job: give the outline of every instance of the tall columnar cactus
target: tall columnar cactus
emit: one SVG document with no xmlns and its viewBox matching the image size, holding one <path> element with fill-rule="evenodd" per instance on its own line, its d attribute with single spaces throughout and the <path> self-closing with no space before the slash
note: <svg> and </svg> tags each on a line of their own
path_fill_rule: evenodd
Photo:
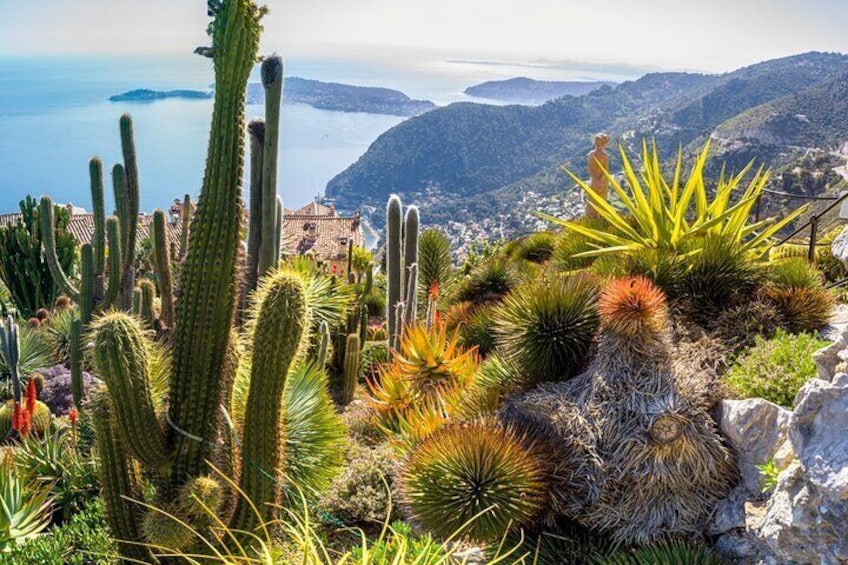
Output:
<svg viewBox="0 0 848 565">
<path fill-rule="evenodd" d="M 341 405 L 348 405 L 354 398 L 359 373 L 361 350 L 361 340 L 359 334 L 351 334 L 347 336 L 346 343 L 344 365 L 344 374 L 343 387 L 341 397 Z"/>
<path fill-rule="evenodd" d="M 120 304 L 123 309 L 128 309 L 132 302 L 132 292 L 135 286 L 135 270 L 134 265 L 136 250 L 140 193 L 137 160 L 133 131 L 133 123 L 130 114 L 123 114 L 120 119 L 120 130 L 121 144 L 124 161 L 124 182 L 125 216 L 121 217 L 123 265 L 123 271 L 121 277 Z"/>
<path fill-rule="evenodd" d="M 278 223 L 277 198 L 277 170 L 279 135 L 280 107 L 282 98 L 284 67 L 282 58 L 275 55 L 265 59 L 262 64 L 261 73 L 262 82 L 265 92 L 265 114 L 264 151 L 262 165 L 262 236 L 259 255 L 258 274 L 260 278 L 277 264 L 279 257 L 278 253 L 279 243 L 275 238 Z"/>
<path fill-rule="evenodd" d="M 16 404 L 20 405 L 22 398 L 22 388 L 20 382 L 20 376 L 18 372 L 18 366 L 20 354 L 20 344 L 18 332 L 18 327 L 12 316 L 7 316 L 4 326 L 0 328 L 0 351 L 10 371 L 10 376 L 13 389 L 13 399 Z"/>
<path fill-rule="evenodd" d="M 262 237 L 262 183 L 265 124 L 264 120 L 253 120 L 248 126 L 250 145 L 250 165 L 251 169 L 249 189 L 249 213 L 248 236 L 248 247 L 243 287 L 242 310 L 246 309 L 248 296 L 256 288 L 258 276 L 259 256 Z"/>
<path fill-rule="evenodd" d="M 178 260 L 182 261 L 187 251 L 190 231 L 191 222 L 193 215 L 193 203 L 189 194 L 185 194 L 182 208 L 180 222 L 181 220 L 180 244 L 179 242 Z"/>
<path fill-rule="evenodd" d="M 82 322 L 79 318 L 72 321 L 70 339 L 70 363 L 72 394 L 75 407 L 82 407 L 85 393 L 84 389 L 83 372 Z"/>
<path fill-rule="evenodd" d="M 169 239 L 168 241 L 165 213 L 158 209 L 154 214 L 153 221 L 152 239 L 154 250 L 154 269 L 158 280 L 159 292 L 161 300 L 161 310 L 160 321 L 168 328 L 172 328 L 174 324 L 174 306 L 172 272 Z"/>
<path fill-rule="evenodd" d="M 99 158 L 95 157 L 89 161 L 90 175 L 90 189 L 92 200 L 94 230 L 92 241 L 94 256 L 94 301 L 103 301 L 105 290 L 105 282 L 104 275 L 106 267 L 106 238 L 104 189 L 102 163 Z"/>
<path fill-rule="evenodd" d="M 226 0 L 211 6 L 214 18 L 210 31 L 213 39 L 212 53 L 215 72 L 215 98 L 204 179 L 191 232 L 188 252 L 182 269 L 181 296 L 177 304 L 176 327 L 173 340 L 173 357 L 170 400 L 168 412 L 172 467 L 170 485 L 173 492 L 192 478 L 204 474 L 217 434 L 225 364 L 235 303 L 236 263 L 239 252 L 242 212 L 241 185 L 244 157 L 244 128 L 245 92 L 252 67 L 257 58 L 262 13 L 251 0 Z"/>
<path fill-rule="evenodd" d="M 418 263 L 418 240 L 420 225 L 419 209 L 414 206 L 409 206 L 404 223 L 402 212 L 402 205 L 398 196 L 391 195 L 387 207 L 386 249 L 388 338 L 390 348 L 398 348 L 406 319 L 415 320 L 417 306 L 416 287 L 411 287 L 412 291 L 407 290 L 410 278 L 414 277 L 417 285 L 417 268 L 413 274 L 413 269 Z"/>
<path fill-rule="evenodd" d="M 147 328 L 154 328 L 156 322 L 155 305 L 155 285 L 149 280 L 144 280 L 137 286 L 140 290 L 141 298 L 138 316 Z"/>
<path fill-rule="evenodd" d="M 260 517 L 266 520 L 272 518 L 280 491 L 275 475 L 269 476 L 269 471 L 276 473 L 280 467 L 283 442 L 281 410 L 283 391 L 289 367 L 300 349 L 305 329 L 309 324 L 305 285 L 297 275 L 283 272 L 274 272 L 260 285 L 257 311 L 254 315 L 255 320 L 250 387 L 248 395 L 241 453 L 242 465 L 240 488 L 247 498 L 239 498 L 232 524 L 238 530 L 251 531 L 258 526 Z"/>
<path fill-rule="evenodd" d="M 397 306 L 402 300 L 403 269 L 402 258 L 402 224 L 403 220 L 401 199 L 397 196 L 392 194 L 387 205 L 386 230 L 386 265 L 387 287 L 387 312 L 389 344 L 393 348 L 397 346 L 396 337 L 399 331 L 395 314 Z"/>
</svg>

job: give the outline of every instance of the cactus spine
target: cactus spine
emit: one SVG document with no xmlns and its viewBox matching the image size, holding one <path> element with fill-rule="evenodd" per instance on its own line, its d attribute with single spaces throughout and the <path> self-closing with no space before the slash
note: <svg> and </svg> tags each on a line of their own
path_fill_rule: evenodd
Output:
<svg viewBox="0 0 848 565">
<path fill-rule="evenodd" d="M 273 517 L 273 505 L 278 502 L 279 488 L 275 476 L 268 476 L 269 472 L 276 474 L 281 462 L 281 454 L 284 440 L 280 426 L 283 390 L 288 370 L 300 347 L 305 328 L 309 323 L 304 284 L 296 275 L 283 272 L 273 272 L 261 286 L 259 292 L 260 297 L 255 320 L 250 388 L 248 394 L 242 446 L 242 469 L 240 487 L 249 502 L 240 497 L 231 525 L 241 531 L 251 531 L 260 524 L 260 516 L 265 522 Z"/>
<path fill-rule="evenodd" d="M 351 334 L 347 336 L 345 352 L 343 389 L 341 396 L 341 405 L 348 405 L 354 398 L 359 372 L 361 349 L 361 339 L 359 334 Z"/>
<path fill-rule="evenodd" d="M 258 277 L 260 278 L 277 264 L 279 257 L 277 253 L 280 243 L 274 241 L 278 217 L 276 202 L 277 194 L 277 172 L 280 108 L 282 96 L 284 67 L 282 58 L 275 55 L 265 59 L 262 64 L 261 71 L 262 84 L 265 91 L 265 107 L 266 117 L 265 122 L 262 182 L 262 237 L 260 245 L 258 268 Z"/>
<path fill-rule="evenodd" d="M 154 263 L 156 275 L 158 279 L 161 302 L 161 322 L 168 328 L 172 328 L 174 324 L 174 304 L 171 260 L 166 228 L 166 220 L 164 211 L 158 210 L 153 215 L 153 225 L 152 238 L 154 249 Z"/>
<path fill-rule="evenodd" d="M 402 268 L 402 206 L 400 198 L 396 195 L 392 195 L 387 203 L 386 236 L 386 265 L 387 287 L 387 309 L 389 344 L 391 348 L 396 348 L 396 338 L 399 332 L 395 315 L 396 309 L 402 300 L 402 283 L 403 279 Z"/>
</svg>

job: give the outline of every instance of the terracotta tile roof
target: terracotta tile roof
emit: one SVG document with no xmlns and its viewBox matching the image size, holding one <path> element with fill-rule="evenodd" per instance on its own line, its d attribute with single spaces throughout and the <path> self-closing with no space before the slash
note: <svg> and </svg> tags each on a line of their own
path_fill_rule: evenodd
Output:
<svg viewBox="0 0 848 565">
<path fill-rule="evenodd" d="M 94 218 L 91 213 L 71 215 L 68 229 L 79 244 L 91 243 L 94 231 Z M 138 243 L 149 237 L 150 227 L 152 224 L 152 215 L 140 215 L 137 236 Z M 169 241 L 179 246 L 181 227 L 179 224 L 175 225 L 167 224 Z M 19 213 L 0 215 L 0 227 L 15 222 L 23 215 Z"/>
<path fill-rule="evenodd" d="M 363 246 L 364 240 L 359 216 L 345 217 L 340 216 L 333 207 L 313 202 L 294 211 L 285 210 L 282 248 L 285 253 L 299 255 L 311 251 L 319 260 L 346 260 L 348 242 L 352 239 L 355 246 Z M 68 229 L 79 243 L 90 243 L 93 237 L 94 227 L 93 213 L 71 215 Z M 139 215 L 138 242 L 142 241 L 149 236 L 152 215 Z M 169 240 L 178 246 L 181 232 L 181 221 L 174 224 L 168 222 Z M 0 215 L 0 226 L 13 222 L 22 217 L 20 213 Z"/>
</svg>

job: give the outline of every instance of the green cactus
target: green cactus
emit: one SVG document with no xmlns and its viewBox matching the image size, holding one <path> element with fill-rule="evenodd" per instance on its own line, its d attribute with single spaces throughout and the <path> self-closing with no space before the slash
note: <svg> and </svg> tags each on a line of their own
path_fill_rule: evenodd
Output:
<svg viewBox="0 0 848 565">
<path fill-rule="evenodd" d="M 142 303 L 142 292 L 140 287 L 135 287 L 133 295 L 133 303 L 131 311 L 133 315 L 139 318 L 141 317 Z"/>
<path fill-rule="evenodd" d="M 13 402 L 21 404 L 23 394 L 18 369 L 20 354 L 20 346 L 19 329 L 12 316 L 7 316 L 4 324 L 0 329 L 0 353 L 9 368 L 11 381 L 13 390 Z"/>
<path fill-rule="evenodd" d="M 30 417 L 31 427 L 32 432 L 40 436 L 49 430 L 52 418 L 49 407 L 41 401 L 36 401 L 34 410 Z M 8 400 L 0 409 L 0 439 L 6 438 L 11 430 L 15 404 L 14 400 Z"/>
<path fill-rule="evenodd" d="M 129 501 L 142 501 L 141 486 L 141 475 L 137 463 L 131 458 L 119 433 L 116 418 L 108 396 L 100 392 L 92 403 L 93 409 L 93 424 L 101 487 L 101 497 L 105 504 L 106 515 L 111 534 L 118 542 L 120 555 L 124 558 L 126 563 L 155 563 L 149 549 L 139 542 L 142 538 L 140 525 L 142 518 L 141 507 Z"/>
<path fill-rule="evenodd" d="M 275 256 L 276 260 L 275 265 L 278 263 L 281 257 L 281 251 L 283 231 L 284 216 L 283 203 L 281 197 L 277 196 L 276 201 L 276 211 L 275 234 L 274 240 L 275 244 Z"/>
<path fill-rule="evenodd" d="M 395 315 L 396 309 L 401 302 L 403 294 L 402 287 L 403 278 L 402 249 L 402 206 L 400 198 L 393 194 L 389 200 L 387 206 L 386 233 L 386 265 L 387 287 L 387 312 L 390 347 L 394 348 L 399 331 Z"/>
<path fill-rule="evenodd" d="M 174 324 L 174 306 L 171 259 L 168 241 L 165 212 L 158 210 L 153 214 L 153 223 L 152 238 L 154 249 L 154 268 L 158 281 L 161 304 L 161 312 L 160 321 L 168 328 L 172 328 Z"/>
<path fill-rule="evenodd" d="M 278 222 L 277 199 L 277 171 L 280 109 L 282 98 L 284 67 L 282 58 L 275 55 L 265 59 L 262 64 L 261 71 L 262 84 L 265 91 L 265 121 L 262 181 L 262 236 L 260 244 L 258 267 L 258 279 L 276 266 L 279 259 L 278 250 L 279 242 L 275 242 L 276 228 Z"/>
<path fill-rule="evenodd" d="M 351 334 L 347 336 L 345 352 L 343 390 L 342 388 L 341 401 L 341 405 L 347 405 L 353 400 L 358 380 L 361 350 L 362 341 L 359 334 Z"/>
<path fill-rule="evenodd" d="M 83 325 L 81 319 L 74 319 L 71 324 L 70 345 L 70 362 L 72 393 L 74 404 L 77 408 L 82 407 L 84 394 L 83 365 L 82 330 Z"/>
<path fill-rule="evenodd" d="M 418 263 L 418 245 L 420 225 L 420 217 L 418 208 L 415 206 L 409 206 L 406 213 L 404 231 L 404 254 L 403 261 L 404 263 L 402 292 L 404 292 L 403 299 L 410 302 L 411 297 L 409 291 L 410 286 L 408 281 L 411 277 L 410 269 Z"/>
<path fill-rule="evenodd" d="M 82 323 L 86 324 L 90 323 L 94 311 L 95 289 L 96 285 L 95 280 L 95 263 L 93 246 L 90 244 L 84 244 L 81 249 L 81 260 L 80 264 L 81 278 L 81 284 L 79 296 L 79 301 Z"/>
<path fill-rule="evenodd" d="M 254 120 L 248 126 L 250 142 L 250 163 L 251 171 L 249 189 L 249 206 L 248 247 L 242 301 L 242 310 L 246 310 L 249 296 L 256 288 L 258 272 L 260 245 L 262 237 L 262 178 L 265 126 L 265 122 L 261 120 Z"/>
<path fill-rule="evenodd" d="M 154 328 L 156 323 L 156 318 L 154 302 L 155 302 L 155 285 L 149 280 L 144 280 L 139 283 L 138 287 L 141 292 L 141 297 L 138 316 L 147 328 Z"/>
<path fill-rule="evenodd" d="M 187 250 L 190 231 L 190 227 L 193 213 L 193 205 L 189 194 L 185 194 L 182 208 L 181 219 L 181 226 L 179 250 L 177 256 L 180 261 L 184 258 Z"/>
<path fill-rule="evenodd" d="M 92 244 L 94 255 L 94 271 L 95 275 L 94 286 L 94 301 L 103 301 L 105 290 L 105 281 L 104 277 L 105 269 L 106 246 L 105 209 L 102 163 L 99 158 L 95 157 L 89 161 L 90 179 L 90 187 L 92 202 L 94 229 Z"/>
<path fill-rule="evenodd" d="M 112 312 L 97 319 L 91 328 L 94 339 L 94 366 L 97 373 L 106 383 L 117 425 L 132 455 L 145 465 L 157 469 L 168 461 L 169 455 L 165 437 L 155 413 L 148 380 L 148 359 L 147 346 L 142 329 L 137 319 L 122 312 Z"/>
<path fill-rule="evenodd" d="M 273 505 L 278 502 L 279 486 L 275 476 L 269 476 L 269 471 L 276 474 L 280 466 L 283 440 L 281 425 L 282 395 L 288 370 L 300 349 L 305 328 L 309 327 L 309 313 L 306 302 L 306 289 L 298 275 L 278 271 L 270 274 L 259 287 L 254 331 L 250 389 L 248 394 L 242 446 L 242 468 L 240 488 L 254 507 L 240 497 L 232 522 L 236 529 L 249 532 L 261 524 L 258 519 L 269 520 L 273 515 Z"/>
<path fill-rule="evenodd" d="M 322 321 L 321 323 L 319 332 L 321 337 L 317 358 L 317 366 L 322 369 L 326 366 L 328 349 L 331 337 L 330 336 L 330 330 L 326 321 Z"/>
<path fill-rule="evenodd" d="M 130 114 L 124 114 L 119 118 L 121 143 L 124 162 L 124 191 L 116 192 L 116 200 L 125 199 L 125 205 L 126 215 L 121 218 L 121 228 L 124 233 L 122 237 L 123 269 L 121 280 L 120 304 L 123 309 L 128 309 L 132 302 L 132 292 L 135 286 L 135 270 L 134 265 L 135 259 L 140 195 L 137 159 L 133 131 L 133 123 Z"/>
<path fill-rule="evenodd" d="M 204 178 L 181 275 L 181 297 L 177 303 L 176 324 L 173 340 L 172 382 L 169 407 L 171 457 L 173 464 L 169 490 L 175 493 L 187 480 L 206 473 L 211 449 L 217 434 L 224 367 L 235 303 L 236 265 L 240 244 L 240 228 L 242 216 L 241 184 L 244 156 L 244 113 L 247 82 L 258 52 L 261 12 L 251 0 L 227 0 L 217 7 L 211 28 L 213 61 L 215 70 L 215 99 Z"/>
</svg>

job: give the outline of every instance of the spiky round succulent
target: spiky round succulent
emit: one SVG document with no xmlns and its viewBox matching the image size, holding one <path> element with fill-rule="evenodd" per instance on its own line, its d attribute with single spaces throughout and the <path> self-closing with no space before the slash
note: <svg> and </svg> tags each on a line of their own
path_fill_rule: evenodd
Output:
<svg viewBox="0 0 848 565">
<path fill-rule="evenodd" d="M 49 407 L 41 401 L 36 401 L 32 412 L 29 417 L 30 419 L 31 430 L 36 434 L 41 435 L 49 429 L 52 418 Z M 9 400 L 0 410 L 0 438 L 4 438 L 8 435 L 11 428 L 14 415 L 14 400 Z"/>
<path fill-rule="evenodd" d="M 160 509 L 154 509 L 145 513 L 142 523 L 142 530 L 147 541 L 153 549 L 168 553 L 185 551 L 193 542 L 196 536 L 186 524 L 183 517 L 179 515 L 179 510 L 175 504 L 164 506 Z"/>
<path fill-rule="evenodd" d="M 522 438 L 509 429 L 489 424 L 476 423 L 472 424 L 453 424 L 436 431 L 413 449 L 406 460 L 400 479 L 401 498 L 421 525 L 439 535 L 450 536 L 459 531 L 471 538 L 479 540 L 500 539 L 508 529 L 529 523 L 541 510 L 545 501 L 544 466 L 537 456 L 526 447 Z"/>
<path fill-rule="evenodd" d="M 570 277 L 550 276 L 522 286 L 509 294 L 493 315 L 495 327 L 496 340 L 505 358 L 520 368 L 531 382 L 566 380 L 576 375 L 583 366 L 599 322 L 597 307 L 597 291 L 594 279 L 583 274 Z"/>
<path fill-rule="evenodd" d="M 457 295 L 457 300 L 479 303 L 500 299 L 521 282 L 521 276 L 514 264 L 509 258 L 501 255 L 491 257 L 475 267 L 465 279 L 460 283 Z"/>
<path fill-rule="evenodd" d="M 518 258 L 537 263 L 542 263 L 546 262 L 553 256 L 557 243 L 556 235 L 550 232 L 538 232 L 528 236 L 521 241 L 515 254 Z"/>
<path fill-rule="evenodd" d="M 780 311 L 785 327 L 794 332 L 814 332 L 822 329 L 828 325 L 837 302 L 834 297 L 827 289 L 819 288 L 789 287 L 791 288 L 772 288 L 768 290 L 768 296 Z"/>
<path fill-rule="evenodd" d="M 599 312 L 603 328 L 624 336 L 634 338 L 647 337 L 660 331 L 665 324 L 666 316 L 666 301 L 664 293 L 649 279 L 643 276 L 635 276 L 611 281 L 604 290 L 599 301 Z"/>
<path fill-rule="evenodd" d="M 725 565 L 729 563 L 724 558 L 701 545 L 697 545 L 683 540 L 668 540 L 641 547 L 622 549 L 608 557 L 597 560 L 598 565 Z"/>
<path fill-rule="evenodd" d="M 198 521 L 209 521 L 215 514 L 222 500 L 223 493 L 219 481 L 209 476 L 201 476 L 190 479 L 180 490 L 178 496 L 178 504 L 181 514 Z"/>
</svg>

